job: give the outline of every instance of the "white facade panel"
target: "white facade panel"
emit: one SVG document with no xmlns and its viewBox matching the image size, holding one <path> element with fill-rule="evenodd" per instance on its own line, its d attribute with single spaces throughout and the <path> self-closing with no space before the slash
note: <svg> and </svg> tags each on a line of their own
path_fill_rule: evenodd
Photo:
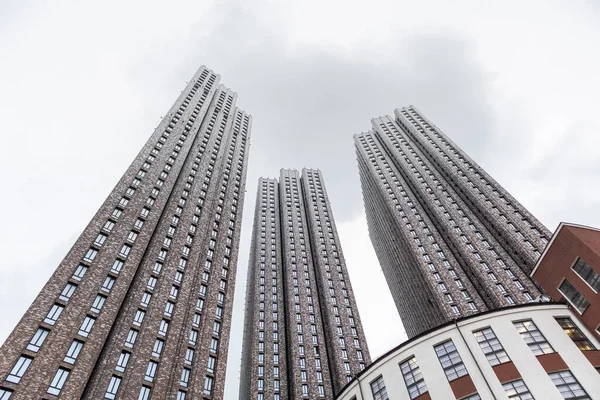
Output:
<svg viewBox="0 0 600 400">
<path fill-rule="evenodd" d="M 492 329 L 531 393 L 537 399 L 563 399 L 542 365 L 520 335 L 513 322 L 527 320 L 532 320 L 545 338 L 564 361 L 571 372 L 592 399 L 600 393 L 600 380 L 596 369 L 556 321 L 556 317 L 567 317 L 572 319 L 595 347 L 599 350 L 600 344 L 593 336 L 577 319 L 575 315 L 567 305 L 539 303 L 531 305 L 512 307 L 465 318 L 445 325 L 437 329 L 419 336 L 378 359 L 346 387 L 337 400 L 368 400 L 372 400 L 373 396 L 370 384 L 380 376 L 383 376 L 389 399 L 398 400 L 410 399 L 399 364 L 414 355 L 419 366 L 429 393 L 432 399 L 454 399 L 455 395 L 434 350 L 435 346 L 451 338 L 481 399 L 506 399 L 503 386 L 479 345 L 473 332 L 488 327 Z M 453 382 L 457 385 L 461 378 Z"/>
</svg>

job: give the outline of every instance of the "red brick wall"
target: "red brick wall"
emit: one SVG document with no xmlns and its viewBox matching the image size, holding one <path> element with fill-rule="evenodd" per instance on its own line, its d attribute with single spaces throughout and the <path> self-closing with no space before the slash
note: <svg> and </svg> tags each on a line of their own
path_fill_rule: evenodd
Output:
<svg viewBox="0 0 600 400">
<path fill-rule="evenodd" d="M 579 319 L 600 339 L 599 335 L 596 329 L 600 323 L 600 295 L 594 292 L 571 268 L 576 258 L 580 257 L 597 272 L 600 273 L 600 231 L 583 227 L 570 226 L 564 225 L 547 251 L 533 276 L 554 300 L 565 300 L 557 288 L 565 277 L 591 304 Z"/>
</svg>

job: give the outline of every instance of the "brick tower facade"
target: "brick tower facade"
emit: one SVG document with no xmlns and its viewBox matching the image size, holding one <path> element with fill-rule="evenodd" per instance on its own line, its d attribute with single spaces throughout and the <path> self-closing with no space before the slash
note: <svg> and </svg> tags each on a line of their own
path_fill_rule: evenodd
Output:
<svg viewBox="0 0 600 400">
<path fill-rule="evenodd" d="M 499 307 L 532 301 L 540 295 L 540 290 L 528 276 L 550 237 L 550 232 L 513 197 L 442 132 L 412 106 L 395 110 L 395 117 L 385 116 L 372 120 L 372 130 L 355 136 L 355 144 L 370 236 L 408 336 L 412 337 L 451 319 Z"/>
<path fill-rule="evenodd" d="M 260 178 L 259 182 L 249 267 L 240 389 L 239 399 L 267 400 L 310 399 L 332 398 L 341 388 L 371 361 L 344 259 L 330 204 L 320 170 L 303 169 L 301 174 L 295 170 L 281 170 L 280 180 Z"/>
<path fill-rule="evenodd" d="M 251 117 L 236 107 L 237 94 L 219 84 L 220 76 L 202 66 L 196 73 L 22 318 L 0 350 L 0 399 L 132 399 L 223 399 L 223 392 L 242 212 L 251 121 Z"/>
</svg>

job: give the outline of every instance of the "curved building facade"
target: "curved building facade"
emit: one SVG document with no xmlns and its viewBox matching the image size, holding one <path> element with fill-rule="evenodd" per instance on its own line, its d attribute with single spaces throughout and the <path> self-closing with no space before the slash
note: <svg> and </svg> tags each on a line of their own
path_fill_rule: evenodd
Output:
<svg viewBox="0 0 600 400">
<path fill-rule="evenodd" d="M 453 321 L 408 340 L 376 360 L 347 385 L 336 400 L 363 400 L 458 399 L 462 400 L 497 399 L 593 399 L 600 394 L 600 343 L 594 336 L 577 318 L 575 314 L 567 305 L 555 303 L 538 303 L 504 308 Z"/>
</svg>

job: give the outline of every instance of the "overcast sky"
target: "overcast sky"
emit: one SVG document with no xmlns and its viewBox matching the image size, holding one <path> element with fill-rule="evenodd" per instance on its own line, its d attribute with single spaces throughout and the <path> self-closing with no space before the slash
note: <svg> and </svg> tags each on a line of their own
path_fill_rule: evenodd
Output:
<svg viewBox="0 0 600 400">
<path fill-rule="evenodd" d="M 4 0 L 0 2 L 0 90 L 2 195 L 0 199 L 0 316 L 0 343 L 5 339 L 198 67 L 203 64 L 221 74 L 223 83 L 239 94 L 239 106 L 253 115 L 249 170 L 227 377 L 226 400 L 237 400 L 244 294 L 251 226 L 258 176 L 276 177 L 280 168 L 320 168 L 324 174 L 372 357 L 377 357 L 406 338 L 368 237 L 351 135 L 370 129 L 370 118 L 393 112 L 394 108 L 413 104 L 432 120 L 553 231 L 561 220 L 600 227 L 600 133 L 600 8 L 595 0 L 463 1 L 223 1 L 156 2 L 148 1 L 50 1 Z"/>
</svg>

